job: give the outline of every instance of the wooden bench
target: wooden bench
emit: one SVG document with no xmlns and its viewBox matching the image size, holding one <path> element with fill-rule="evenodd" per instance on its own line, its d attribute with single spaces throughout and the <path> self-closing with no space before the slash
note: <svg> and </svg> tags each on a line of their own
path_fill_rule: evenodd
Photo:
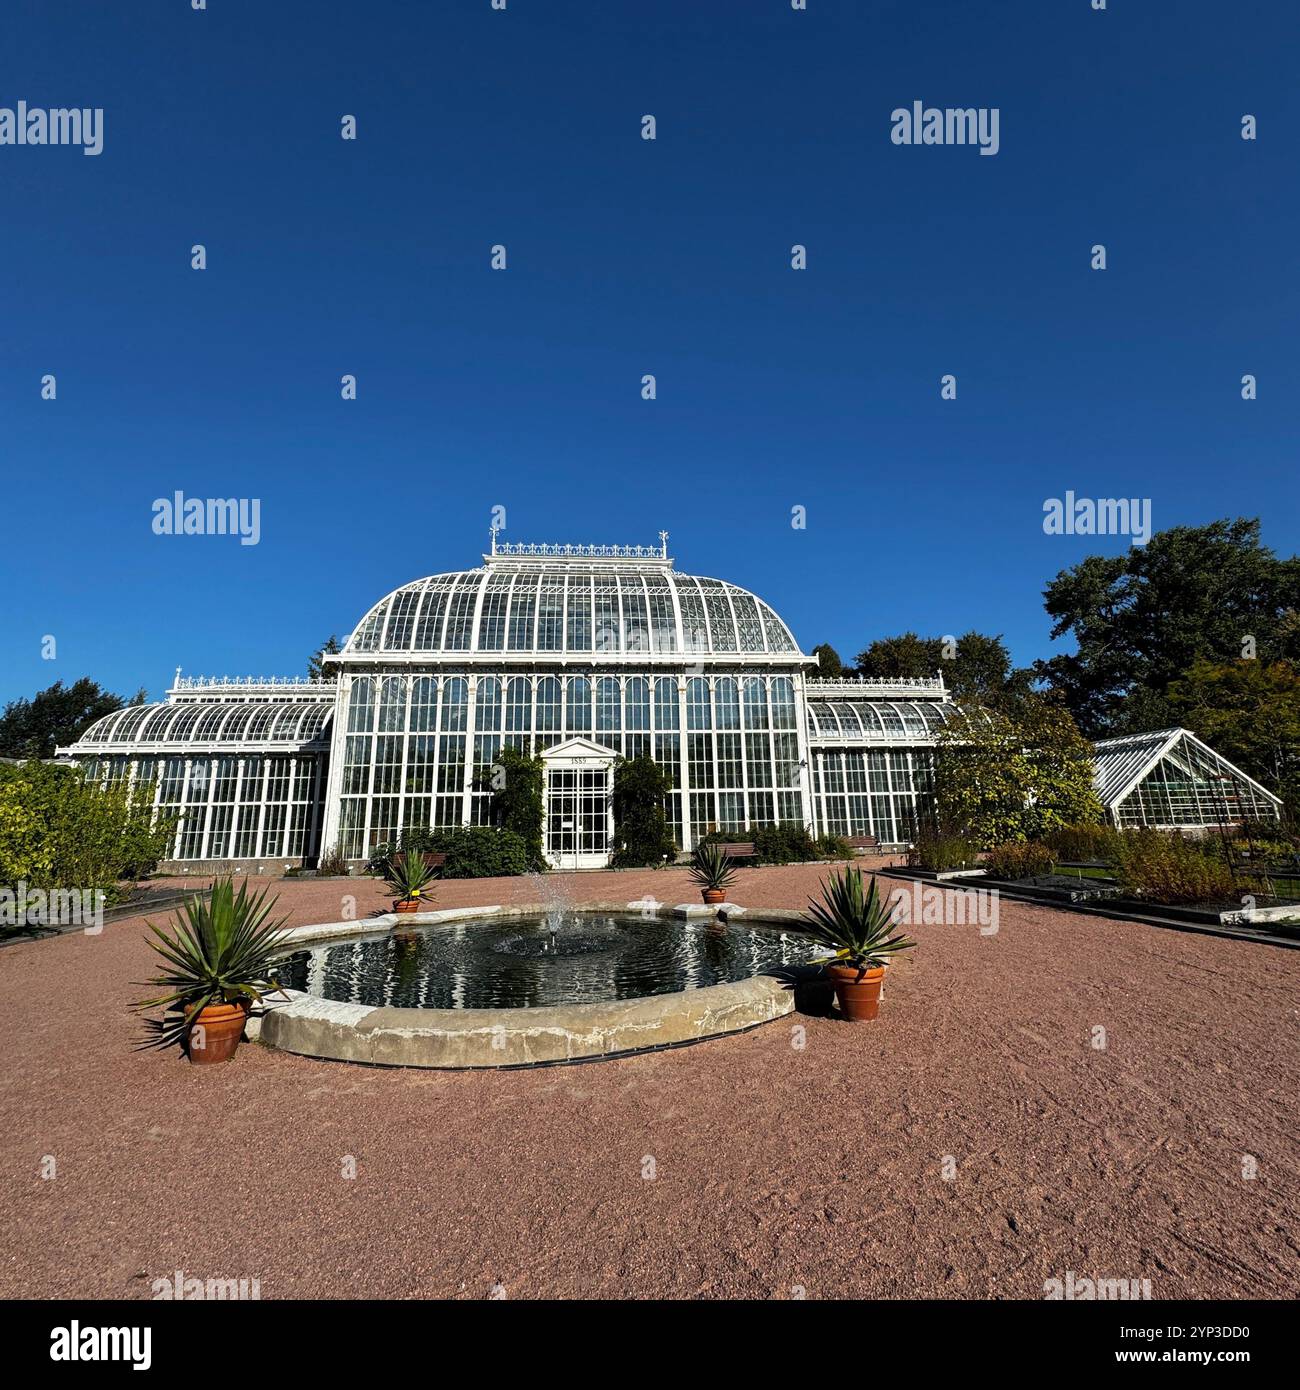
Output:
<svg viewBox="0 0 1300 1390">
<path fill-rule="evenodd" d="M 733 859 L 747 859 L 756 857 L 755 845 L 751 842 L 743 843 L 720 843 L 719 847 L 726 858 Z"/>
<path fill-rule="evenodd" d="M 876 853 L 879 849 L 879 842 L 877 836 L 869 835 L 846 836 L 846 841 L 850 848 L 859 854 Z"/>
</svg>

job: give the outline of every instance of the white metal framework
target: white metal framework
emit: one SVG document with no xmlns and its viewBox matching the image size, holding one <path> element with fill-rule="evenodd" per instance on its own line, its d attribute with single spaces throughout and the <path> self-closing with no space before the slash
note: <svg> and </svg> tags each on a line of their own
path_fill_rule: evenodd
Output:
<svg viewBox="0 0 1300 1390">
<path fill-rule="evenodd" d="M 485 823 L 490 815 L 490 780 L 483 775 L 506 745 L 537 754 L 579 738 L 625 758 L 648 753 L 667 769 L 675 786 L 665 809 L 675 837 L 686 847 L 711 829 L 810 820 L 805 774 L 807 751 L 801 714 L 803 670 L 811 664 L 774 610 L 744 589 L 720 580 L 677 574 L 662 537 L 661 547 L 496 545 L 479 569 L 430 576 L 391 592 L 366 614 L 339 655 L 326 659 L 338 685 L 324 841 L 354 859 L 416 827 Z"/>
<path fill-rule="evenodd" d="M 233 680 L 182 680 L 178 675 L 163 704 L 129 706 L 97 721 L 73 748 L 58 751 L 74 757 L 92 779 L 153 787 L 153 805 L 159 813 L 179 816 L 170 858 L 181 861 L 276 860 L 299 864 L 319 853 L 324 773 L 335 695 L 333 681 Z"/>
<path fill-rule="evenodd" d="M 736 584 L 676 573 L 662 532 L 659 546 L 501 545 L 495 536 L 480 568 L 428 576 L 390 592 L 367 612 L 320 680 L 177 678 L 161 704 L 127 707 L 100 720 L 61 755 L 77 760 L 92 777 L 153 785 L 155 807 L 181 816 L 171 854 L 180 863 L 303 862 L 333 848 L 355 862 L 414 828 L 486 824 L 491 816 L 491 768 L 504 746 L 542 755 L 546 764 L 544 844 L 552 864 L 586 868 L 607 862 L 612 841 L 612 768 L 616 757 L 649 754 L 671 774 L 666 814 L 678 844 L 687 850 L 707 832 L 796 822 L 819 834 L 875 835 L 884 846 L 908 842 L 933 785 L 933 746 L 955 710 L 941 677 L 912 680 L 820 679 L 775 609 Z M 1276 813 L 1277 799 L 1183 730 L 1099 744 L 1098 777 L 1107 806 L 1120 823 L 1214 822 L 1226 786 L 1230 805 L 1250 814 Z"/>
</svg>

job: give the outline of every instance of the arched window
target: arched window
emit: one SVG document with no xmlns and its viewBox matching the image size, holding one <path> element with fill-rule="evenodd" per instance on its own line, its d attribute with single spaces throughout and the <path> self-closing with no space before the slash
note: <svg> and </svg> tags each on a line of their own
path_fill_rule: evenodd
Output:
<svg viewBox="0 0 1300 1390">
<path fill-rule="evenodd" d="M 616 677 L 605 676 L 597 680 L 596 725 L 596 740 L 602 744 L 616 750 L 621 747 L 621 712 L 619 682 Z"/>
<path fill-rule="evenodd" d="M 347 732 L 351 733 L 368 732 L 372 729 L 373 713 L 373 681 L 369 676 L 354 678 L 350 693 L 349 702 Z"/>
<path fill-rule="evenodd" d="M 585 677 L 575 677 L 568 680 L 567 689 L 565 730 L 566 734 L 590 734 L 592 726 L 592 691 L 590 681 Z"/>
<path fill-rule="evenodd" d="M 435 727 L 437 691 L 437 679 L 431 676 L 419 676 L 413 681 L 409 725 L 412 732 L 430 732 Z"/>
<path fill-rule="evenodd" d="M 500 731 L 502 710 L 501 701 L 501 684 L 497 676 L 480 677 L 477 688 L 475 723 L 476 729 L 479 733 L 493 733 Z"/>
<path fill-rule="evenodd" d="M 546 676 L 539 679 L 537 689 L 536 728 L 537 734 L 555 733 L 561 730 L 561 689 L 559 679 L 553 676 Z"/>
<path fill-rule="evenodd" d="M 531 731 L 531 688 L 529 679 L 525 677 L 515 677 L 510 680 L 507 688 L 506 727 L 507 733 L 521 736 L 510 741 L 517 746 L 523 746 L 524 739 Z"/>
<path fill-rule="evenodd" d="M 405 692 L 402 678 L 397 676 L 387 676 L 381 680 L 378 729 L 382 733 L 402 732 L 405 727 Z"/>
</svg>

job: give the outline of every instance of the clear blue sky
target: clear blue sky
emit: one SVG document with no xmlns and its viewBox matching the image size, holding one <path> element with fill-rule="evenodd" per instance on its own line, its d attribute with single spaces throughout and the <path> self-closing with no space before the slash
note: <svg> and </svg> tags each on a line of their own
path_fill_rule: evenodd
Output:
<svg viewBox="0 0 1300 1390">
<path fill-rule="evenodd" d="M 646 5 L 563 0 L 384 2 L 189 0 L 5 0 L 0 106 L 103 106 L 105 151 L 0 146 L 0 437 L 5 505 L 0 699 L 87 673 L 114 690 L 162 692 L 177 664 L 190 673 L 296 673 L 328 632 L 346 633 L 381 594 L 415 576 L 477 564 L 494 504 L 506 507 L 509 540 L 651 542 L 667 527 L 680 569 L 736 580 L 775 604 L 806 648 L 829 639 L 848 657 L 881 634 L 1002 631 L 1020 662 L 1051 653 L 1040 590 L 1057 570 L 1124 540 L 1044 536 L 1043 499 L 1064 494 L 1150 496 L 1156 528 L 1258 513 L 1271 546 L 1296 551 L 1300 206 L 1300 12 L 1291 0 L 1115 0 L 1100 14 L 1085 0 L 808 0 L 694 0 Z M 1000 108 L 1001 153 L 891 144 L 890 111 L 913 102 Z M 262 543 L 153 534 L 151 503 L 175 492 L 261 498 Z M 358 375 L 359 399 L 340 400 L 341 374 Z M 1109 270 L 1089 270 L 1093 243 L 1108 246 Z M 495 242 L 508 246 L 508 271 L 488 269 Z M 809 269 L 788 268 L 794 242 L 808 246 Z M 209 269 L 190 270 L 191 244 L 207 246 Z M 1239 398 L 1245 372 L 1259 377 L 1259 400 Z M 958 376 L 958 400 L 940 400 L 942 374 Z M 1240 139 L 1242 114 L 1258 117 L 1259 140 Z M 359 118 L 355 144 L 339 138 L 344 113 Z M 58 400 L 39 399 L 44 373 L 57 375 Z M 645 372 L 658 376 L 658 400 L 639 397 Z M 639 138 L 644 113 L 657 116 L 657 141 Z M 58 661 L 40 659 L 44 634 L 58 638 Z"/>
</svg>

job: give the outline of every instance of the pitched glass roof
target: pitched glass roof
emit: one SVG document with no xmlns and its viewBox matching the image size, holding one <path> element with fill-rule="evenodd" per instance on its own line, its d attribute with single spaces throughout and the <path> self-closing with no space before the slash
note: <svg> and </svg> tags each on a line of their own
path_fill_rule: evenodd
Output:
<svg viewBox="0 0 1300 1390">
<path fill-rule="evenodd" d="M 1281 805 L 1280 800 L 1273 793 L 1223 758 L 1189 730 L 1174 728 L 1096 741 L 1094 748 L 1094 785 L 1099 798 L 1107 809 L 1112 809 L 1126 798 L 1133 788 L 1167 755 L 1191 777 L 1204 776 L 1204 772 L 1197 772 L 1175 753 L 1181 748 L 1195 761 L 1212 765 L 1217 776 L 1225 775 L 1248 784 L 1274 804 Z"/>
</svg>

